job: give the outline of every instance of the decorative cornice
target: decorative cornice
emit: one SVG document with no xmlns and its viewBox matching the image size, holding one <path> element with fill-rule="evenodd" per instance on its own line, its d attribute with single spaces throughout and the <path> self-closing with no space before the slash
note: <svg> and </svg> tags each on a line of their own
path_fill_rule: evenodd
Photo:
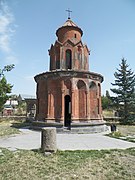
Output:
<svg viewBox="0 0 135 180">
<path fill-rule="evenodd" d="M 103 76 L 100 74 L 92 72 L 87 71 L 83 71 L 67 70 L 55 70 L 47 72 L 40 74 L 36 75 L 34 78 L 37 83 L 39 80 L 43 80 L 47 79 L 46 80 L 50 78 L 63 78 L 68 77 L 69 79 L 69 77 L 73 78 L 73 77 L 77 78 L 81 78 L 90 79 L 96 81 L 98 81 L 102 83 L 103 81 Z"/>
</svg>

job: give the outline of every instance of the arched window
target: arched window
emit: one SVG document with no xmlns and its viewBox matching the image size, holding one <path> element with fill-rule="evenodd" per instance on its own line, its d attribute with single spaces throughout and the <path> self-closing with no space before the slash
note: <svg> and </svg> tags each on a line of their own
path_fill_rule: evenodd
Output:
<svg viewBox="0 0 135 180">
<path fill-rule="evenodd" d="M 80 79 L 77 83 L 78 90 L 79 89 L 81 90 L 84 89 L 86 90 L 86 84 L 81 80 Z"/>
<path fill-rule="evenodd" d="M 98 84 L 98 88 L 99 96 L 101 96 L 101 88 L 100 84 Z"/>
<path fill-rule="evenodd" d="M 66 69 L 71 69 L 72 55 L 72 51 L 68 49 L 67 51 L 66 49 Z"/>
<path fill-rule="evenodd" d="M 96 83 L 92 81 L 91 83 L 90 81 L 89 88 L 92 90 L 96 90 L 97 88 L 96 84 L 94 84 Z"/>
<path fill-rule="evenodd" d="M 87 110 L 86 104 L 87 106 L 86 97 L 86 85 L 84 81 L 80 80 L 77 82 L 78 94 L 78 114 L 80 119 L 82 119 L 86 118 L 86 108 Z"/>
<path fill-rule="evenodd" d="M 60 47 L 58 46 L 56 46 L 56 48 L 54 52 L 55 56 L 56 68 L 56 69 L 60 69 Z"/>
<path fill-rule="evenodd" d="M 60 60 L 57 60 L 56 63 L 56 69 L 60 69 Z"/>
<path fill-rule="evenodd" d="M 97 118 L 99 113 L 98 104 L 99 103 L 98 98 L 97 91 L 98 89 L 96 83 L 93 81 L 91 81 L 89 85 L 90 97 L 90 112 L 91 118 Z"/>
</svg>

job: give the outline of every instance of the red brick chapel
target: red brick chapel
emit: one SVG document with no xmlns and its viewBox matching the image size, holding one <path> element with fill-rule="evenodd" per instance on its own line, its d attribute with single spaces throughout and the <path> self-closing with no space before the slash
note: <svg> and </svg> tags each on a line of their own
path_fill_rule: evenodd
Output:
<svg viewBox="0 0 135 180">
<path fill-rule="evenodd" d="M 83 44 L 81 37 L 82 37 L 83 33 L 82 29 L 75 24 L 69 17 L 67 21 L 60 27 L 56 31 L 57 40 L 51 46 L 49 50 L 50 62 L 50 66 L 49 71 L 39 74 L 35 76 L 35 80 L 37 84 L 37 97 L 36 120 L 41 121 L 46 123 L 60 124 L 66 127 L 67 126 L 77 124 L 103 124 L 102 114 L 101 99 L 101 84 L 103 80 L 103 76 L 97 73 L 89 71 L 89 58 L 90 52 L 86 44 Z"/>
</svg>

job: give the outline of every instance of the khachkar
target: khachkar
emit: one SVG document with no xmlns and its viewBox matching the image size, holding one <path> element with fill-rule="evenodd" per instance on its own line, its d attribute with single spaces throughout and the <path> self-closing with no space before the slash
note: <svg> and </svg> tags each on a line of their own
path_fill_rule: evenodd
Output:
<svg viewBox="0 0 135 180">
<path fill-rule="evenodd" d="M 54 125 L 69 126 L 73 127 L 74 126 L 103 125 L 104 123 L 102 118 L 101 95 L 101 84 L 103 80 L 103 76 L 99 74 L 95 73 L 89 71 L 89 58 L 90 52 L 86 44 L 83 44 L 81 39 L 83 32 L 69 17 L 65 24 L 56 30 L 57 39 L 54 45 L 52 44 L 49 51 L 50 61 L 50 67 L 49 71 L 35 76 L 35 80 L 37 84 L 37 101 L 36 116 L 36 120 L 45 122 L 46 126 L 49 125 Z"/>
</svg>

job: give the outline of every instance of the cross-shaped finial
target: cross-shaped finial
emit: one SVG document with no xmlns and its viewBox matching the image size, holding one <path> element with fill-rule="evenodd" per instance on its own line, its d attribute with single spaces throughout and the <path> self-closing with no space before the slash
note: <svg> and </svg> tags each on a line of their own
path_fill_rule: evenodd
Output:
<svg viewBox="0 0 135 180">
<path fill-rule="evenodd" d="M 72 11 L 68 8 L 68 10 L 66 10 L 68 13 L 68 19 L 70 19 L 70 15 Z"/>
</svg>

